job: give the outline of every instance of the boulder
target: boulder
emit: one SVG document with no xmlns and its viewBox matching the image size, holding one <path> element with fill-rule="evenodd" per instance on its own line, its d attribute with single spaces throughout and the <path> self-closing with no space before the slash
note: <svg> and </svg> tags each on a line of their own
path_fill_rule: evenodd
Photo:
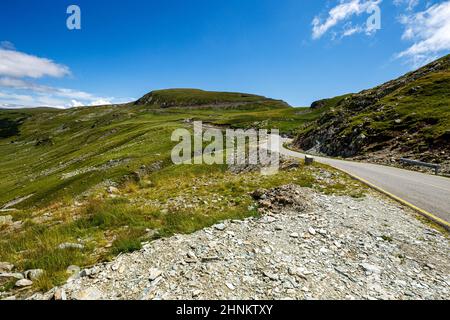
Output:
<svg viewBox="0 0 450 320">
<path fill-rule="evenodd" d="M 24 273 L 25 274 L 25 278 L 30 280 L 35 281 L 39 279 L 44 273 L 44 270 L 40 269 L 32 269 L 34 270 L 29 270 Z"/>
<path fill-rule="evenodd" d="M 9 225 L 13 224 L 13 217 L 9 215 L 5 215 L 7 216 L 0 216 L 0 226 L 5 225 Z"/>
<path fill-rule="evenodd" d="M 32 285 L 34 283 L 30 280 L 26 279 L 20 279 L 22 280 L 18 280 L 15 284 L 16 287 L 28 287 Z"/>
<path fill-rule="evenodd" d="M 67 296 L 65 290 L 62 288 L 58 288 L 55 292 L 53 298 L 55 300 L 67 300 Z"/>
<path fill-rule="evenodd" d="M 149 280 L 152 281 L 156 280 L 158 278 L 162 275 L 162 271 L 158 269 L 154 268 L 152 268 L 151 270 L 150 268 Z"/>
<path fill-rule="evenodd" d="M 0 273 L 0 278 L 14 278 L 19 280 L 24 279 L 24 275 L 21 273 Z"/>
<path fill-rule="evenodd" d="M 10 263 L 6 262 L 0 262 L 0 273 L 6 272 L 10 272 L 14 269 L 14 265 Z"/>
</svg>

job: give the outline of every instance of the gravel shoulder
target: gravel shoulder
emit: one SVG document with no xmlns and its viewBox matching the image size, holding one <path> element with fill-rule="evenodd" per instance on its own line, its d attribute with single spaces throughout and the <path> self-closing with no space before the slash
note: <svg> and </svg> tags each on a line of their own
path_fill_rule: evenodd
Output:
<svg viewBox="0 0 450 320">
<path fill-rule="evenodd" d="M 145 244 L 142 250 L 133 253 L 121 255 L 111 262 L 100 264 L 82 271 L 71 278 L 68 283 L 45 294 L 36 294 L 31 299 L 143 299 L 313 299 L 450 299 L 450 257 L 448 237 L 417 219 L 415 213 L 384 197 L 372 192 L 360 199 L 343 196 L 327 196 L 308 189 L 290 185 L 272 190 L 265 190 L 258 195 L 262 216 L 258 218 L 250 218 L 243 221 L 227 221 L 188 235 L 179 235 Z"/>
</svg>

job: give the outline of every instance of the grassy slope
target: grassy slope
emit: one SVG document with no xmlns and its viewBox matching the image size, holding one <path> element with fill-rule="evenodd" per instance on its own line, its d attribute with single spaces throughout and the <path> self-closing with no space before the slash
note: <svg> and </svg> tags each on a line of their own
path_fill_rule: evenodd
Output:
<svg viewBox="0 0 450 320">
<path fill-rule="evenodd" d="M 257 214 L 248 192 L 263 187 L 271 187 L 293 182 L 325 192 L 348 193 L 357 185 L 336 172 L 336 182 L 329 184 L 315 180 L 321 169 L 317 167 L 266 177 L 256 173 L 236 175 L 228 172 L 226 166 L 174 166 L 170 160 L 170 151 L 175 144 L 169 140 L 173 129 L 189 126 L 183 121 L 188 119 L 239 127 L 277 127 L 286 133 L 319 116 L 320 112 L 315 110 L 280 107 L 279 101 L 265 100 L 257 103 L 229 109 L 207 108 L 160 108 L 138 105 L 109 106 L 60 110 L 48 109 L 0 110 L 0 118 L 16 124 L 20 134 L 11 136 L 11 131 L 5 130 L 7 138 L 0 138 L 0 205 L 25 196 L 34 195 L 14 206 L 18 210 L 0 214 L 9 214 L 17 221 L 23 221 L 19 232 L 0 231 L 0 261 L 14 262 L 18 269 L 43 268 L 47 273 L 35 284 L 37 288 L 46 289 L 64 280 L 67 266 L 73 264 L 84 266 L 112 256 L 118 253 L 138 249 L 141 241 L 156 236 L 148 234 L 148 229 L 157 231 L 159 237 L 181 232 L 191 232 L 224 219 L 245 217 Z M 83 250 L 57 250 L 59 243 L 81 241 L 86 245 Z M 129 178 L 144 165 L 149 168 L 158 163 L 157 169 L 148 171 L 138 182 Z M 105 180 L 114 182 L 120 187 L 120 193 L 114 199 L 106 191 Z M 0 283 L 0 287 L 7 288 L 11 283 Z"/>
<path fill-rule="evenodd" d="M 267 98 L 260 96 L 250 94 L 238 93 L 205 91 L 197 89 L 170 89 L 166 90 L 161 90 L 153 91 L 136 102 L 139 104 L 145 104 L 147 98 L 152 97 L 154 101 L 160 102 L 166 102 L 173 103 L 177 105 L 200 105 L 217 103 L 236 102 L 256 102 L 267 99 Z"/>
<path fill-rule="evenodd" d="M 160 161 L 168 162 L 170 158 L 170 151 L 174 145 L 170 140 L 170 135 L 175 128 L 183 126 L 182 121 L 186 119 L 201 120 L 205 122 L 221 125 L 232 125 L 236 127 L 251 127 L 278 128 L 285 133 L 292 131 L 301 124 L 318 116 L 317 111 L 311 112 L 307 109 L 285 108 L 270 108 L 270 105 L 260 105 L 256 110 L 246 105 L 240 109 L 187 109 L 179 108 L 157 109 L 152 107 L 127 105 L 63 110 L 55 110 L 49 109 L 13 111 L 0 109 L 0 119 L 26 119 L 20 127 L 20 135 L 6 138 L 0 139 L 0 177 L 0 189 L 9 191 L 0 193 L 0 207 L 9 201 L 33 194 L 30 198 L 15 206 L 19 208 L 46 205 L 53 200 L 67 197 L 72 198 L 107 179 L 117 180 L 125 175 L 135 172 L 142 164 L 150 164 Z M 117 165 L 109 162 L 118 161 Z"/>
<path fill-rule="evenodd" d="M 430 142 L 434 140 L 439 139 L 445 134 L 450 132 L 450 71 L 431 74 L 410 83 L 406 86 L 384 97 L 377 103 L 385 107 L 381 110 L 367 110 L 354 116 L 351 121 L 351 125 L 346 131 L 348 132 L 358 125 L 364 124 L 368 124 L 368 130 L 372 130 L 387 135 L 404 130 L 412 133 L 419 134 L 424 138 L 422 142 Z M 421 88 L 416 91 L 412 88 Z"/>
</svg>

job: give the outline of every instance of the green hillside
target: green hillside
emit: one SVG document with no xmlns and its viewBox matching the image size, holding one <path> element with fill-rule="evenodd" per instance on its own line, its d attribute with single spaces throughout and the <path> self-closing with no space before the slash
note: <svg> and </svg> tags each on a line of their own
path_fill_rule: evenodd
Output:
<svg viewBox="0 0 450 320">
<path fill-rule="evenodd" d="M 299 170 L 282 170 L 274 176 L 264 176 L 257 172 L 234 174 L 224 165 L 174 166 L 169 157 L 175 142 L 169 141 L 173 130 L 179 128 L 191 128 L 193 119 L 220 126 L 276 128 L 287 134 L 317 118 L 321 112 L 307 108 L 292 108 L 280 101 L 240 94 L 219 94 L 202 92 L 194 99 L 200 106 L 186 108 L 186 103 L 193 104 L 192 95 L 180 97 L 178 90 L 164 91 L 165 101 L 182 101 L 180 105 L 165 106 L 140 103 L 110 106 L 76 108 L 64 110 L 42 108 L 38 109 L 0 110 L 1 135 L 0 146 L 0 219 L 12 219 L 12 223 L 0 225 L 0 260 L 14 263 L 19 270 L 44 269 L 45 275 L 34 283 L 34 289 L 46 290 L 68 278 L 65 270 L 70 265 L 84 266 L 113 257 L 119 253 L 139 249 L 142 241 L 178 233 L 192 232 L 221 220 L 247 217 L 258 214 L 250 193 L 260 188 L 268 188 L 290 183 L 314 188 L 320 192 L 360 195 L 362 187 L 342 174 L 335 172 L 333 184 L 316 178 L 324 168 L 318 165 Z M 13 282 L 0 278 L 0 290 L 9 290 Z M 57 249 L 64 243 L 75 243 L 83 249 Z"/>
<path fill-rule="evenodd" d="M 231 108 L 235 107 L 240 108 L 245 105 L 247 109 L 253 109 L 264 108 L 268 109 L 277 108 L 287 108 L 290 106 L 283 101 L 270 99 L 264 97 L 250 94 L 225 92 L 215 92 L 196 89 L 168 89 L 166 90 L 161 90 L 153 91 L 139 99 L 133 104 L 138 105 L 153 105 L 159 108 L 180 107 L 192 107 L 196 108 L 200 107 L 219 108 Z"/>
<path fill-rule="evenodd" d="M 334 105 L 330 106 L 326 100 L 319 109 L 324 108 L 324 114 L 318 119 L 300 132 L 295 143 L 301 149 L 314 151 L 333 156 L 349 157 L 374 155 L 381 159 L 407 157 L 424 161 L 440 163 L 446 168 L 450 163 L 450 54 L 416 71 L 372 89 L 363 91 L 359 93 L 330 100 Z"/>
</svg>

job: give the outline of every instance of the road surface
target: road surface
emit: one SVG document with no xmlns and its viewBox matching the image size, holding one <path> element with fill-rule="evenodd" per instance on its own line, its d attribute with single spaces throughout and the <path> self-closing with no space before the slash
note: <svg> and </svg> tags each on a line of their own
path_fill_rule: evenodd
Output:
<svg viewBox="0 0 450 320">
<path fill-rule="evenodd" d="M 367 163 L 347 161 L 323 157 L 314 156 L 316 161 L 326 164 L 345 171 L 355 176 L 359 177 L 393 195 L 443 220 L 448 223 L 450 222 L 450 179 L 448 178 L 392 167 Z M 272 142 L 271 150 L 276 150 L 285 155 L 300 158 L 304 158 L 305 154 L 289 150 L 283 147 L 283 143 L 291 141 L 287 139 L 276 137 Z"/>
</svg>

